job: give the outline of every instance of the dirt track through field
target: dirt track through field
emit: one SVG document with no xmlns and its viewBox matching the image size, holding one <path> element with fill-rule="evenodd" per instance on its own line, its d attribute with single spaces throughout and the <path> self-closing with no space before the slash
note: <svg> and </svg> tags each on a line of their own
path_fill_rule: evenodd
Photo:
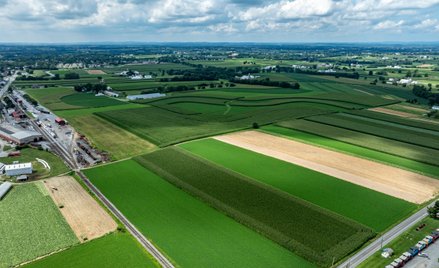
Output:
<svg viewBox="0 0 439 268">
<path fill-rule="evenodd" d="M 429 177 L 376 162 L 356 157 L 288 139 L 275 136 L 256 131 L 245 131 L 214 137 L 218 140 L 243 148 L 285 161 L 341 179 L 371 189 L 402 199 L 415 203 L 422 203 L 434 197 L 439 191 L 439 181 Z"/>
<path fill-rule="evenodd" d="M 63 206 L 60 210 L 62 214 L 80 241 L 84 243 L 85 239 L 90 240 L 102 236 L 116 229 L 117 225 L 115 221 L 110 216 L 82 187 L 74 178 L 67 176 L 57 177 L 46 180 L 44 184 L 49 192 L 52 198 L 57 206 Z"/>
<path fill-rule="evenodd" d="M 393 115 L 406 118 L 411 118 L 417 116 L 415 115 L 410 113 L 398 111 L 379 107 L 381 108 L 375 108 L 369 109 L 369 110 L 382 113 Z"/>
</svg>

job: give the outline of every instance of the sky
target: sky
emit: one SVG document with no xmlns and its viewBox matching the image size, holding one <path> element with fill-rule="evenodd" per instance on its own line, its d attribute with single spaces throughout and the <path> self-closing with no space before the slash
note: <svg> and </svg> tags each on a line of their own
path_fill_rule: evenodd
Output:
<svg viewBox="0 0 439 268">
<path fill-rule="evenodd" d="M 439 41 L 439 0 L 255 0 L 251 1 L 241 0 L 61 0 L 0 0 L 0 42 L 53 43 L 86 42 L 125 42 L 129 41 L 148 42 L 279 42 L 291 43 L 312 42 L 422 42 Z"/>
</svg>

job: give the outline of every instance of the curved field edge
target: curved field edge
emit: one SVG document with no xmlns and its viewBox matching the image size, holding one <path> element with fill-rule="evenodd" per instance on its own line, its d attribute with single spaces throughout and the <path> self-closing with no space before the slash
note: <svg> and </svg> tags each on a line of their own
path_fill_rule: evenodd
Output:
<svg viewBox="0 0 439 268">
<path fill-rule="evenodd" d="M 112 268 L 123 267 L 138 268 L 145 267 L 147 268 L 160 267 L 158 263 L 140 245 L 133 237 L 126 233 L 113 233 L 105 236 L 82 244 L 76 245 L 63 251 L 25 265 L 24 267 L 31 268 L 59 267 L 70 268 L 88 268 L 101 267 Z"/>
<path fill-rule="evenodd" d="M 222 168 L 175 147 L 165 149 L 140 157 L 135 160 L 178 187 L 197 197 L 241 223 L 259 232 L 288 249 L 321 266 L 330 266 L 333 258 L 337 261 L 360 247 L 376 235 L 369 228 L 358 223 L 300 199 L 231 171 Z"/>
<path fill-rule="evenodd" d="M 308 132 L 298 130 L 275 125 L 269 125 L 261 128 L 260 131 L 266 132 L 266 133 L 295 140 L 328 149 L 349 154 L 355 156 L 382 163 L 418 173 L 424 175 L 439 179 L 439 167 L 423 163 L 417 161 L 402 157 L 374 150 L 364 147 L 340 141 Z"/>
<path fill-rule="evenodd" d="M 133 160 L 126 160 L 90 169 L 84 171 L 90 179 L 133 224 L 147 237 L 181 267 L 287 267 L 316 267 L 303 259 L 297 256 L 272 241 L 241 225 L 197 199 L 182 191 Z"/>
</svg>

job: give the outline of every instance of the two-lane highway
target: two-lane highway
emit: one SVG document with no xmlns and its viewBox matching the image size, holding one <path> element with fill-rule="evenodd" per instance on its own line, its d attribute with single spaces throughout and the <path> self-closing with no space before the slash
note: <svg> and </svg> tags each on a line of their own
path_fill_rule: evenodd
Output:
<svg viewBox="0 0 439 268">
<path fill-rule="evenodd" d="M 427 207 L 425 207 L 402 222 L 394 227 L 390 230 L 384 234 L 377 238 L 377 239 L 344 262 L 337 268 L 351 268 L 356 267 L 376 252 L 381 250 L 382 246 L 387 244 L 400 235 L 409 229 L 428 215 L 427 211 Z M 434 204 L 434 202 L 429 205 L 430 206 Z"/>
</svg>

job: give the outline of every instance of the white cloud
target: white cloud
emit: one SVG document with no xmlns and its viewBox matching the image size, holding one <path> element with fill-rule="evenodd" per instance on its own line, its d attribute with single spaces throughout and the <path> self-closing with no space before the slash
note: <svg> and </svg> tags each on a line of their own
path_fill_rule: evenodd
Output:
<svg viewBox="0 0 439 268">
<path fill-rule="evenodd" d="M 429 28 L 434 29 L 435 27 L 439 27 L 439 21 L 436 19 L 426 19 L 414 25 L 413 28 L 418 29 L 427 29 Z"/>
<path fill-rule="evenodd" d="M 404 24 L 404 20 L 396 21 L 387 20 L 382 22 L 381 22 L 375 25 L 373 28 L 377 30 L 382 30 L 397 29 Z"/>
</svg>

